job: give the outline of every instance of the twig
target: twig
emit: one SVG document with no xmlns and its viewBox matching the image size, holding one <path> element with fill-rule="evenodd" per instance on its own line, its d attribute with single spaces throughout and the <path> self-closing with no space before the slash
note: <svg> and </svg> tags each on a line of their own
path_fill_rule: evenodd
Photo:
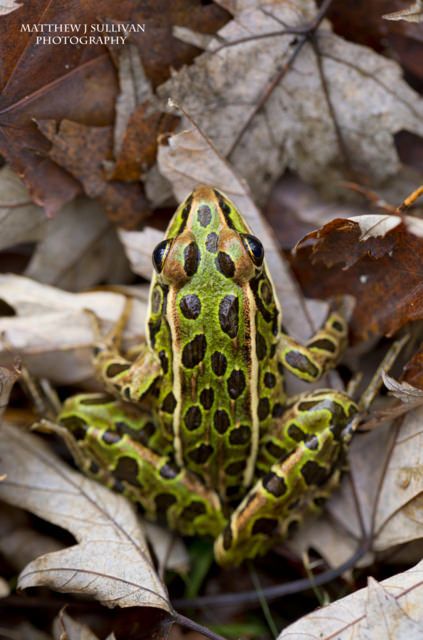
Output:
<svg viewBox="0 0 423 640">
<path fill-rule="evenodd" d="M 270 97 L 275 89 L 287 73 L 295 60 L 301 51 L 304 45 L 314 34 L 320 25 L 333 1 L 334 0 L 324 0 L 313 22 L 307 27 L 300 31 L 299 39 L 288 60 L 277 73 L 264 90 L 253 110 L 236 137 L 227 155 L 229 157 L 239 143 L 252 121 Z"/>
<path fill-rule="evenodd" d="M 324 572 L 315 577 L 296 580 L 285 584 L 262 588 L 260 595 L 266 597 L 267 601 L 273 600 L 309 589 L 315 586 L 319 586 L 330 582 L 341 575 L 346 571 L 350 569 L 370 550 L 371 546 L 370 540 L 365 539 L 362 543 L 351 557 L 346 561 L 337 567 Z M 179 608 L 214 606 L 231 606 L 243 604 L 255 604 L 259 599 L 259 595 L 256 590 L 237 593 L 233 593 L 210 596 L 201 596 L 196 598 L 175 600 L 173 604 Z"/>
<path fill-rule="evenodd" d="M 182 615 L 176 612 L 173 617 L 173 622 L 185 628 L 187 628 L 197 632 L 211 640 L 225 640 L 224 637 L 197 623 L 189 618 Z"/>
</svg>

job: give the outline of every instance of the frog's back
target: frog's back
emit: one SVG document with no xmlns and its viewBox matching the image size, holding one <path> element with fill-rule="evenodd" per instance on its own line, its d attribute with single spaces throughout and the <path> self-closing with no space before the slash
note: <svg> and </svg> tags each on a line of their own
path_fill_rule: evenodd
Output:
<svg viewBox="0 0 423 640">
<path fill-rule="evenodd" d="M 164 376 L 160 389 L 159 406 L 161 423 L 173 436 L 176 460 L 200 475 L 224 497 L 237 497 L 240 486 L 250 484 L 253 476 L 260 433 L 268 427 L 273 415 L 281 414 L 281 377 L 275 357 L 280 321 L 280 313 L 263 259 L 263 249 L 231 202 L 219 192 L 209 187 L 202 186 L 196 189 L 178 209 L 170 224 L 164 241 L 157 247 L 153 257 L 157 273 L 153 279 L 148 330 L 150 343 L 161 359 Z"/>
</svg>

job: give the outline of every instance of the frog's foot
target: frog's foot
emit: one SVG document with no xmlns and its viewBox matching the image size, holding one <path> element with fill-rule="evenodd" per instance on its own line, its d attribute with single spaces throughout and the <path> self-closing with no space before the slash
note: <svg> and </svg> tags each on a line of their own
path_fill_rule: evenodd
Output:
<svg viewBox="0 0 423 640">
<path fill-rule="evenodd" d="M 60 423 L 65 426 L 73 437 L 74 443 L 69 448 L 77 464 L 88 474 L 141 505 L 150 520 L 163 521 L 172 529 L 186 535 L 210 535 L 215 537 L 223 530 L 225 522 L 220 501 L 216 493 L 207 489 L 195 475 L 177 467 L 169 456 L 162 453 L 171 450 L 171 444 L 163 440 L 157 423 L 150 413 L 137 407 L 108 398 L 101 394 L 85 394 L 68 399 L 59 416 Z"/>
<path fill-rule="evenodd" d="M 286 334 L 282 334 L 278 354 L 280 363 L 300 379 L 310 382 L 316 381 L 329 369 L 336 365 L 347 344 L 348 328 L 344 307 L 337 303 L 332 309 L 323 327 L 307 342 L 305 347 Z"/>
<path fill-rule="evenodd" d="M 356 411 L 356 405 L 344 393 L 327 390 L 323 390 L 305 395 L 284 414 L 274 431 L 265 438 L 260 456 L 262 460 L 267 456 L 269 471 L 258 481 L 235 511 L 221 536 L 215 542 L 215 553 L 217 561 L 223 565 L 237 565 L 245 559 L 260 555 L 285 538 L 307 513 L 317 510 L 337 485 L 345 458 L 346 448 L 351 436 L 349 426 Z M 279 451 L 279 461 L 271 463 L 272 457 Z"/>
<path fill-rule="evenodd" d="M 126 357 L 120 353 L 123 330 L 127 323 L 131 309 L 132 302 L 129 298 L 125 303 L 123 311 L 117 322 L 105 336 L 101 335 L 98 318 L 90 312 L 96 337 L 94 348 L 94 367 L 98 376 L 110 393 L 121 396 L 125 400 L 137 402 L 145 397 L 149 392 L 153 392 L 155 385 L 162 375 L 162 370 L 159 358 L 145 341 L 137 347 L 135 359 Z"/>
</svg>

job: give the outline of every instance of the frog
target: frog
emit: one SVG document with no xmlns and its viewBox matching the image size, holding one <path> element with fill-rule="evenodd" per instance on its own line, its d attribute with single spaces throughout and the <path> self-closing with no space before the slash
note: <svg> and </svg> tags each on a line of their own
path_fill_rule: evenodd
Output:
<svg viewBox="0 0 423 640">
<path fill-rule="evenodd" d="M 118 323 L 104 336 L 99 329 L 93 352 L 93 365 L 105 391 L 76 394 L 65 400 L 57 419 L 73 440 L 72 453 L 78 466 L 87 474 L 137 503 L 147 518 L 161 523 L 184 536 L 205 536 L 213 539 L 215 560 L 223 567 L 239 566 L 243 561 L 265 554 L 288 537 L 309 514 L 317 513 L 340 481 L 358 407 L 346 392 L 327 388 L 309 390 L 291 398 L 286 395 L 284 379 L 287 370 L 301 381 L 314 382 L 337 364 L 347 344 L 348 322 L 339 304 L 332 307 L 322 327 L 303 345 L 287 334 L 282 323 L 282 311 L 266 261 L 262 242 L 256 237 L 236 206 L 220 189 L 200 184 L 186 197 L 173 216 L 163 239 L 152 253 L 153 268 L 144 340 L 126 353 L 122 348 L 122 335 L 130 310 L 129 301 Z"/>
</svg>

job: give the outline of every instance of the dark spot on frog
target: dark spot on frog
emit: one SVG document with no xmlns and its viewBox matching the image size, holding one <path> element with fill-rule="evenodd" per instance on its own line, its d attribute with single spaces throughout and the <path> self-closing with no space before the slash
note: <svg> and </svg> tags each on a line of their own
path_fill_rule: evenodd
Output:
<svg viewBox="0 0 423 640">
<path fill-rule="evenodd" d="M 186 506 L 183 510 L 180 517 L 185 520 L 190 521 L 194 520 L 197 517 L 206 513 L 206 506 L 201 501 L 195 500 Z"/>
<path fill-rule="evenodd" d="M 237 399 L 243 392 L 246 386 L 245 376 L 242 370 L 233 370 L 230 375 L 227 381 L 227 387 L 229 395 L 232 399 Z"/>
<path fill-rule="evenodd" d="M 88 428 L 88 423 L 80 417 L 75 415 L 65 416 L 60 418 L 60 423 L 70 430 L 73 436 L 77 440 L 82 440 L 85 438 Z"/>
<path fill-rule="evenodd" d="M 268 398 L 262 398 L 259 400 L 258 407 L 258 416 L 260 421 L 265 420 L 268 416 L 270 412 L 270 403 Z"/>
<path fill-rule="evenodd" d="M 315 348 L 326 351 L 331 353 L 335 353 L 337 349 L 337 345 L 335 343 L 328 339 L 321 338 L 314 341 L 308 344 L 308 348 Z"/>
<path fill-rule="evenodd" d="M 225 374 L 227 367 L 227 360 L 224 354 L 220 352 L 216 351 L 211 355 L 211 363 L 212 369 L 216 376 L 221 376 Z"/>
<path fill-rule="evenodd" d="M 213 233 L 208 234 L 205 244 L 207 250 L 211 253 L 215 253 L 217 252 L 218 244 L 218 236 L 215 232 L 211 232 Z"/>
<path fill-rule="evenodd" d="M 238 326 L 239 302 L 237 297 L 233 295 L 226 295 L 221 301 L 219 307 L 219 320 L 222 331 L 226 333 L 231 338 L 236 338 L 238 331 Z"/>
<path fill-rule="evenodd" d="M 220 251 L 217 256 L 216 263 L 217 269 L 226 277 L 233 277 L 235 273 L 235 265 L 230 255 L 224 252 Z"/>
<path fill-rule="evenodd" d="M 135 486 L 139 486 L 138 475 L 139 470 L 138 463 L 135 459 L 128 456 L 121 456 L 118 460 L 113 473 L 116 477 L 129 483 Z"/>
<path fill-rule="evenodd" d="M 297 442 L 300 442 L 305 440 L 306 436 L 305 432 L 299 427 L 296 424 L 292 423 L 288 426 L 287 432 L 291 439 L 292 439 Z"/>
<path fill-rule="evenodd" d="M 235 445 L 245 445 L 249 443 L 251 439 L 251 428 L 246 425 L 241 425 L 241 426 L 232 430 L 229 436 L 229 440 L 230 444 Z"/>
<path fill-rule="evenodd" d="M 156 507 L 156 512 L 166 511 L 169 507 L 175 503 L 177 499 L 174 495 L 166 493 L 159 493 L 154 499 Z"/>
<path fill-rule="evenodd" d="M 204 409 L 208 410 L 212 407 L 214 400 L 214 392 L 212 388 L 206 388 L 201 391 L 200 398 L 200 402 L 202 405 Z"/>
<path fill-rule="evenodd" d="M 182 361 L 183 365 L 187 368 L 192 368 L 199 364 L 204 358 L 206 350 L 207 343 L 206 338 L 204 334 L 198 334 L 188 343 L 184 347 L 182 353 Z"/>
<path fill-rule="evenodd" d="M 168 372 L 169 366 L 169 361 L 167 356 L 164 350 L 159 351 L 159 358 L 160 360 L 163 373 L 165 374 Z"/>
<path fill-rule="evenodd" d="M 230 425 L 230 419 L 226 411 L 222 409 L 220 409 L 215 412 L 214 417 L 214 426 L 217 432 L 222 435 L 227 431 Z"/>
<path fill-rule="evenodd" d="M 287 485 L 285 480 L 283 477 L 279 477 L 276 473 L 270 472 L 263 478 L 262 482 L 265 489 L 275 497 L 280 497 L 286 493 L 287 489 Z"/>
<path fill-rule="evenodd" d="M 304 479 L 308 485 L 315 485 L 319 486 L 326 482 L 330 474 L 326 468 L 321 466 L 317 462 L 312 460 L 308 460 L 301 468 L 301 474 L 303 475 Z"/>
<path fill-rule="evenodd" d="M 298 351 L 293 350 L 289 351 L 285 354 L 285 360 L 288 365 L 299 372 L 304 373 L 312 377 L 316 377 L 319 371 L 316 365 L 311 362 L 307 356 Z"/>
<path fill-rule="evenodd" d="M 202 444 L 197 447 L 189 452 L 188 456 L 194 463 L 199 464 L 205 464 L 212 454 L 214 450 L 212 446 L 207 444 Z"/>
<path fill-rule="evenodd" d="M 161 406 L 162 411 L 166 413 L 172 414 L 174 411 L 176 407 L 177 403 L 176 399 L 173 393 L 169 392 L 164 399 Z"/>
<path fill-rule="evenodd" d="M 185 318 L 190 319 L 196 319 L 199 315 L 201 311 L 201 304 L 200 300 L 197 295 L 193 294 L 188 294 L 181 299 L 180 304 L 180 308 Z"/>
<path fill-rule="evenodd" d="M 173 462 L 169 461 L 170 462 L 167 462 L 161 467 L 159 472 L 161 477 L 167 480 L 171 480 L 177 477 L 180 472 L 180 470 Z"/>
<path fill-rule="evenodd" d="M 210 208 L 208 205 L 201 205 L 198 210 L 197 213 L 198 220 L 200 224 L 202 227 L 206 227 L 210 224 L 212 216 Z"/>
<path fill-rule="evenodd" d="M 186 427 L 189 431 L 193 431 L 197 429 L 201 426 L 202 418 L 202 414 L 200 408 L 197 406 L 191 406 L 185 414 L 184 421 Z"/>
<path fill-rule="evenodd" d="M 264 383 L 265 386 L 270 389 L 275 387 L 276 383 L 276 378 L 274 374 L 270 372 L 266 372 L 263 379 Z"/>
<path fill-rule="evenodd" d="M 109 445 L 112 445 L 118 442 L 122 439 L 122 435 L 116 432 L 110 430 L 106 430 L 102 435 L 102 441 Z"/>
<path fill-rule="evenodd" d="M 243 472 L 246 468 L 247 462 L 246 460 L 239 460 L 231 463 L 225 468 L 225 473 L 230 476 L 236 476 Z"/>
<path fill-rule="evenodd" d="M 106 375 L 108 378 L 112 378 L 126 371 L 132 366 L 128 363 L 116 363 L 118 362 L 109 364 L 106 370 Z"/>
<path fill-rule="evenodd" d="M 258 518 L 254 524 L 252 530 L 252 534 L 254 535 L 258 534 L 271 535 L 275 533 L 278 527 L 278 522 L 276 519 L 268 518 Z"/>
<path fill-rule="evenodd" d="M 200 259 L 200 252 L 198 246 L 194 240 L 186 246 L 184 250 L 184 268 L 185 272 L 188 277 L 192 277 L 196 273 Z"/>
</svg>

